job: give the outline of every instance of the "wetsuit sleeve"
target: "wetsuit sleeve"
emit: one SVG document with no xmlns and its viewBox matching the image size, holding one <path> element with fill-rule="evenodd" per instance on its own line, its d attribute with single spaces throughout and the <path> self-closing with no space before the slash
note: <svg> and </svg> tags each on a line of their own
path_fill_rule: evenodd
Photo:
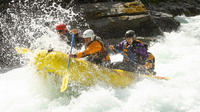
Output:
<svg viewBox="0 0 200 112">
<path fill-rule="evenodd" d="M 122 51 L 125 44 L 125 40 L 121 42 L 120 43 L 115 45 L 115 49 Z"/>
<path fill-rule="evenodd" d="M 80 58 L 90 55 L 91 55 L 98 52 L 102 49 L 102 47 L 100 43 L 96 41 L 92 42 L 87 48 L 87 49 L 82 52 L 76 53 L 76 56 L 74 57 Z"/>
</svg>

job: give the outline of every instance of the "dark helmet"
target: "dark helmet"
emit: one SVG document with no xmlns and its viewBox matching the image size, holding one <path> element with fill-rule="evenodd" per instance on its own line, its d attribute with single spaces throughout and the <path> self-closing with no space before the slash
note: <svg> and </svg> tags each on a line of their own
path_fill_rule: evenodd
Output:
<svg viewBox="0 0 200 112">
<path fill-rule="evenodd" d="M 129 31 L 126 31 L 125 36 L 125 38 L 130 37 L 136 37 L 135 31 L 131 30 L 127 30 Z"/>
</svg>

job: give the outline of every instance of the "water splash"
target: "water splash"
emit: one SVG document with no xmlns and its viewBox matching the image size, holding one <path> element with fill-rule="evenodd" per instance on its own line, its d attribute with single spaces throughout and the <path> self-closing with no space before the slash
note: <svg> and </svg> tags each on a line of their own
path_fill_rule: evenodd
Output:
<svg viewBox="0 0 200 112">
<path fill-rule="evenodd" d="M 44 49 L 55 48 L 55 49 L 67 52 L 67 50 L 69 46 L 64 42 L 60 42 L 58 36 L 55 31 L 55 25 L 60 23 L 64 23 L 73 27 L 74 27 L 78 28 L 82 26 L 82 24 L 77 22 L 78 20 L 76 19 L 83 19 L 80 13 L 74 13 L 73 11 L 73 7 L 72 7 L 68 9 L 63 9 L 63 8 L 52 1 L 45 1 L 36 0 L 32 1 L 22 1 L 14 2 L 14 1 L 10 3 L 10 8 L 8 8 L 5 14 L 1 14 L 1 16 L 0 20 L 2 24 L 1 24 L 0 28 L 2 32 L 1 53 L 2 60 L 9 65 L 13 65 L 18 58 L 19 57 L 16 53 L 14 49 L 15 46 L 24 47 L 34 49 L 38 48 L 39 49 Z M 77 26 L 72 26 L 75 24 Z"/>
<path fill-rule="evenodd" d="M 200 16 L 192 17 L 186 17 L 182 16 L 180 17 L 188 22 L 182 23 L 178 32 L 165 33 L 165 38 L 148 49 L 156 56 L 156 69 L 157 75 L 169 77 L 172 80 L 166 81 L 159 81 L 146 79 L 134 84 L 130 87 L 123 89 L 119 89 L 104 87 L 98 85 L 82 91 L 79 97 L 71 97 L 70 102 L 66 96 L 53 91 L 56 87 L 45 86 L 40 82 L 38 80 L 34 71 L 33 71 L 27 66 L 12 70 L 6 73 L 0 74 L 0 104 L 0 111 L 5 112 L 32 112 L 62 112 L 64 111 L 77 112 L 125 112 L 197 112 L 200 110 L 200 85 L 200 74 L 199 65 L 200 61 L 199 57 L 200 53 L 200 45 L 199 36 L 200 28 L 198 27 L 200 24 Z M 46 35 L 52 34 L 50 29 L 49 31 Z M 51 42 L 52 40 L 47 40 Z M 45 41 L 48 41 L 44 38 Z"/>
</svg>

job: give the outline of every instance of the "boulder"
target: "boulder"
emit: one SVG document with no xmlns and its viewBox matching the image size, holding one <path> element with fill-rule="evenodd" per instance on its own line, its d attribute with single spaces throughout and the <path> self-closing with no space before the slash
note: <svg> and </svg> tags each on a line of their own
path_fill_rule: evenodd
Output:
<svg viewBox="0 0 200 112">
<path fill-rule="evenodd" d="M 155 11 L 168 13 L 173 15 L 174 16 L 181 15 L 192 16 L 199 15 L 200 13 L 200 0 L 141 0 L 145 5 L 145 6 L 148 10 L 152 10 Z"/>
<path fill-rule="evenodd" d="M 84 17 L 89 25 L 89 27 L 95 31 L 95 33 L 103 38 L 116 38 L 123 37 L 125 32 L 130 29 L 135 30 L 138 36 L 151 36 L 160 35 L 163 33 L 160 29 L 155 23 L 151 16 L 146 10 L 144 6 L 141 2 L 136 1 L 134 2 L 126 2 L 128 3 L 122 2 L 107 2 L 88 4 L 81 4 L 80 7 L 82 11 Z"/>
<path fill-rule="evenodd" d="M 168 32 L 175 31 L 179 28 L 180 24 L 176 19 L 174 19 L 173 15 L 161 12 L 154 11 L 150 11 L 151 15 L 155 22 L 161 29 L 163 31 Z"/>
</svg>

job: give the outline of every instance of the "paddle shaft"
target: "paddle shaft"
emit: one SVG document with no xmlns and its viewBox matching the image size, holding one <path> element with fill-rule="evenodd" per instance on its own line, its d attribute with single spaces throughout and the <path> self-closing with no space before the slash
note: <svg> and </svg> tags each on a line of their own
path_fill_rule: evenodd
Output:
<svg viewBox="0 0 200 112">
<path fill-rule="evenodd" d="M 70 55 L 72 52 L 72 50 L 74 42 L 74 34 L 72 34 L 72 39 L 70 51 Z M 70 62 L 70 57 L 69 57 L 67 67 L 68 70 Z"/>
<path fill-rule="evenodd" d="M 124 53 L 119 50 L 115 48 L 114 50 L 119 53 L 123 55 L 124 57 L 129 59 L 129 61 L 133 62 L 134 64 L 138 64 L 127 56 L 125 55 L 124 54 Z"/>
</svg>

